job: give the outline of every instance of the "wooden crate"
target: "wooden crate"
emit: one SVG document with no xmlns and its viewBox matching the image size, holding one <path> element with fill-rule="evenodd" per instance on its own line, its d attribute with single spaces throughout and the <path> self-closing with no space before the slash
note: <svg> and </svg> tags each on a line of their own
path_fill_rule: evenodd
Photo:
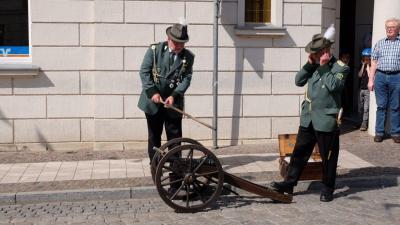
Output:
<svg viewBox="0 0 400 225">
<path fill-rule="evenodd" d="M 291 154 L 292 154 L 296 141 L 297 134 L 278 134 L 279 142 L 279 152 L 280 156 L 279 165 L 280 173 L 283 178 L 287 177 L 288 168 Z M 313 151 L 309 161 L 304 169 L 302 174 L 299 180 L 316 180 L 321 179 L 322 175 L 322 163 L 317 144 Z"/>
</svg>

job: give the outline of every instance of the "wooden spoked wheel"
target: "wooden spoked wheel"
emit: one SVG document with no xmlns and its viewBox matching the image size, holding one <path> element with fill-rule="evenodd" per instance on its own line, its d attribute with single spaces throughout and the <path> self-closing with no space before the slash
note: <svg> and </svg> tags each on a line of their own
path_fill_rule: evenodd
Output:
<svg viewBox="0 0 400 225">
<path fill-rule="evenodd" d="M 204 209 L 216 200 L 219 196 L 223 187 L 224 175 L 221 164 L 216 157 L 211 151 L 200 145 L 182 145 L 174 148 L 166 153 L 159 162 L 155 174 L 155 183 L 159 194 L 163 201 L 178 212 L 196 212 Z"/>
<path fill-rule="evenodd" d="M 169 149 L 170 150 L 175 147 L 177 146 L 189 144 L 199 145 L 201 146 L 203 145 L 199 142 L 195 140 L 188 138 L 176 138 L 169 141 L 164 144 L 159 148 L 161 152 L 166 152 L 165 150 Z M 150 168 L 153 181 L 154 183 L 155 172 L 158 164 L 161 159 L 165 154 L 166 153 L 163 154 L 157 151 L 156 152 L 152 159 Z"/>
</svg>

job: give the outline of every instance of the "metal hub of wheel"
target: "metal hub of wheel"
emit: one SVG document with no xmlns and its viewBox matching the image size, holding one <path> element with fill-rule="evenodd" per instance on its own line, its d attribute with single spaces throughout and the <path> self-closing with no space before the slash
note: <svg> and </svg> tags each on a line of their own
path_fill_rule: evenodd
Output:
<svg viewBox="0 0 400 225">
<path fill-rule="evenodd" d="M 185 174 L 184 179 L 185 180 L 183 180 L 186 185 L 188 185 L 193 184 L 193 183 L 195 179 L 194 174 L 190 173 L 186 173 L 188 174 Z"/>
</svg>

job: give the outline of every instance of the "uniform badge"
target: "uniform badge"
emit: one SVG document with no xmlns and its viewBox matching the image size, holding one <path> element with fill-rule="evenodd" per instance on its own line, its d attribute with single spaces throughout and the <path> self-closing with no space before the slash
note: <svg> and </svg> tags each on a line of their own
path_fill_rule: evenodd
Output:
<svg viewBox="0 0 400 225">
<path fill-rule="evenodd" d="M 336 75 L 337 79 L 342 80 L 344 77 L 345 76 L 341 73 L 339 73 Z"/>
<path fill-rule="evenodd" d="M 173 80 L 171 80 L 169 86 L 171 89 L 175 87 L 174 86 L 175 81 Z"/>
</svg>

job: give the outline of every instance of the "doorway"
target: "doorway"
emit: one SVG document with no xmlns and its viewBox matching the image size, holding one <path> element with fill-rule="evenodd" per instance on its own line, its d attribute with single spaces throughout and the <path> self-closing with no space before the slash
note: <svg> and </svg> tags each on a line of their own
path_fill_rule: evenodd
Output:
<svg viewBox="0 0 400 225">
<path fill-rule="evenodd" d="M 363 49 L 367 48 L 371 48 L 372 35 L 373 13 L 374 0 L 340 0 L 340 30 L 339 53 L 346 52 L 350 54 L 350 60 L 349 64 L 350 68 L 350 73 L 346 80 L 345 90 L 343 92 L 342 99 L 342 103 L 344 111 L 344 117 L 349 120 L 354 121 L 358 121 L 359 119 L 358 107 L 359 93 L 359 79 L 357 75 L 361 65 L 361 59 L 360 55 Z"/>
</svg>

